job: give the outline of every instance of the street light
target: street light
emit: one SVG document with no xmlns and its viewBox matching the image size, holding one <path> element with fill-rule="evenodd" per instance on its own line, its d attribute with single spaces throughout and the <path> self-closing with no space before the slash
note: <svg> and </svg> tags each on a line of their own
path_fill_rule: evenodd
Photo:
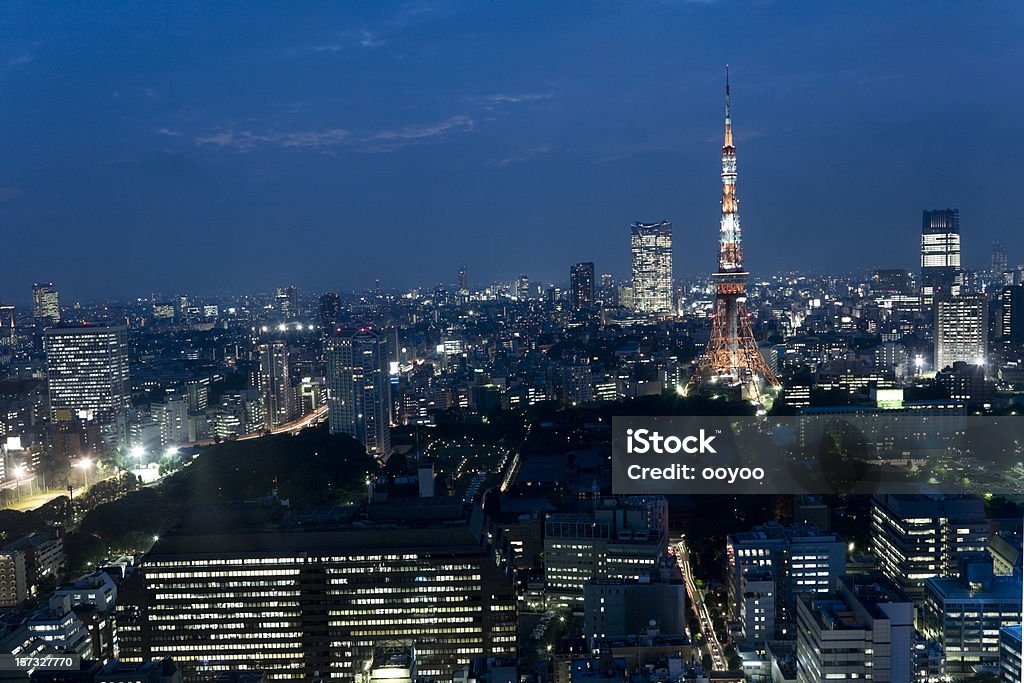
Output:
<svg viewBox="0 0 1024 683">
<path fill-rule="evenodd" d="M 84 474 L 85 485 L 86 489 L 89 485 L 88 472 L 94 463 L 90 458 L 86 457 L 84 458 L 80 458 L 77 462 L 73 463 L 73 466 L 82 470 Z"/>
<path fill-rule="evenodd" d="M 18 498 L 19 504 L 22 500 L 21 489 L 21 483 L 26 473 L 26 469 L 24 465 L 19 464 L 14 467 L 12 472 L 15 478 Z"/>
</svg>

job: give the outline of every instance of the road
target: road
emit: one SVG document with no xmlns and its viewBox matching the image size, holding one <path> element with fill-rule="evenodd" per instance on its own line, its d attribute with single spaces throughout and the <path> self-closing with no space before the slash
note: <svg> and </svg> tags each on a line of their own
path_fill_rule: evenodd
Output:
<svg viewBox="0 0 1024 683">
<path fill-rule="evenodd" d="M 696 584 L 687 548 L 683 539 L 679 539 L 675 544 L 676 560 L 683 576 L 689 602 L 698 620 L 703 636 L 704 645 L 711 657 L 713 671 L 728 671 L 728 666 L 723 647 L 714 630 L 710 613 Z"/>
<path fill-rule="evenodd" d="M 270 434 L 296 433 L 308 427 L 323 421 L 327 417 L 328 405 L 324 404 L 313 411 L 294 420 L 269 430 Z M 242 435 L 232 439 L 238 441 L 255 439 L 267 435 L 266 430 Z M 216 439 L 206 439 L 179 445 L 181 447 L 206 446 L 216 444 Z"/>
<path fill-rule="evenodd" d="M 327 416 L 328 408 L 328 404 L 324 404 L 313 411 L 292 421 L 279 426 L 270 430 L 270 434 L 274 434 L 295 433 L 307 427 L 320 422 Z M 240 436 L 239 435 L 238 440 L 246 440 L 260 437 L 265 435 L 264 431 Z"/>
</svg>

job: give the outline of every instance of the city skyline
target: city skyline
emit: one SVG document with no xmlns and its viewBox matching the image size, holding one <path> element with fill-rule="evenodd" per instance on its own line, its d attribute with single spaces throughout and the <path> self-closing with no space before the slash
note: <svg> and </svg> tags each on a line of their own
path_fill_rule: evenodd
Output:
<svg viewBox="0 0 1024 683">
<path fill-rule="evenodd" d="M 629 268 L 624 227 L 635 221 L 671 220 L 688 247 L 676 260 L 676 275 L 705 273 L 716 243 L 715 171 L 722 67 L 729 61 L 742 96 L 734 102 L 745 172 L 744 207 L 758 274 L 794 268 L 817 253 L 843 250 L 844 267 L 913 267 L 917 216 L 922 209 L 958 207 L 963 215 L 965 265 L 985 263 L 992 240 L 1003 242 L 1013 263 L 1024 250 L 1010 211 L 990 197 L 1011 194 L 1021 134 L 1012 125 L 1021 98 L 998 65 L 1013 63 L 1020 50 L 1004 18 L 1021 8 L 901 7 L 876 23 L 878 6 L 792 9 L 724 3 L 650 3 L 621 17 L 598 4 L 584 17 L 556 8 L 419 4 L 395 8 L 341 9 L 313 18 L 265 8 L 243 22 L 229 11 L 211 16 L 194 7 L 133 11 L 120 16 L 60 14 L 45 27 L 31 5 L 15 6 L 1 24 L 15 38 L 0 57 L 0 88 L 11 105 L 0 117 L 5 136 L 0 169 L 0 221 L 10 229 L 12 252 L 22 255 L 0 278 L 3 299 L 19 299 L 22 283 L 53 280 L 82 299 L 186 288 L 203 292 L 266 288 L 308 272 L 305 290 L 359 289 L 379 278 L 397 289 L 439 280 L 469 264 L 470 282 L 511 280 L 526 269 L 533 280 L 561 281 L 568 265 L 585 260 L 622 278 Z M 828 28 L 839 21 L 853 29 L 845 40 Z M 715 36 L 727 25 L 739 39 L 723 44 Z M 775 56 L 780 41 L 790 41 L 793 55 Z M 494 69 L 466 65 L 466 56 L 497 65 Z M 879 264 L 877 244 L 892 246 Z M 555 30 L 565 47 L 550 47 Z M 339 264 L 349 252 L 365 256 Z M 647 50 L 632 49 L 641 35 Z M 277 237 L 283 248 L 264 248 Z"/>
<path fill-rule="evenodd" d="M 5 238 L 0 283 L 0 668 L 6 681 L 98 683 L 828 683 L 833 680 L 926 683 L 1021 683 L 1024 559 L 1024 233 L 1012 201 L 1024 168 L 1019 116 L 1024 100 L 1010 65 L 1024 61 L 1020 4 L 648 0 L 567 4 L 508 0 L 402 0 L 398 3 L 38 3 L 9 0 L 0 15 L 0 228 Z"/>
</svg>

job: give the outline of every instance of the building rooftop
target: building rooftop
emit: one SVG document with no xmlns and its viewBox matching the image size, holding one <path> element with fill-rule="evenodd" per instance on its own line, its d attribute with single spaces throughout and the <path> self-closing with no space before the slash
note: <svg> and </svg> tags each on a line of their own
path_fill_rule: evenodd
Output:
<svg viewBox="0 0 1024 683">
<path fill-rule="evenodd" d="M 459 519 L 425 519 L 418 512 L 436 508 L 440 504 L 430 499 L 410 499 L 404 506 L 407 514 L 382 521 L 355 519 L 346 506 L 335 512 L 327 507 L 296 515 L 286 515 L 283 510 L 270 511 L 259 507 L 265 514 L 247 515 L 251 511 L 245 504 L 224 506 L 220 520 L 209 518 L 201 526 L 185 524 L 161 536 L 145 558 L 148 563 L 180 556 L 262 554 L 365 550 L 381 548 L 430 551 L 439 547 L 473 549 L 479 548 L 482 542 L 483 514 L 478 508 L 463 507 Z M 204 506 L 205 514 L 216 516 L 217 506 Z"/>
<path fill-rule="evenodd" d="M 944 600 L 960 600 L 999 601 L 1014 600 L 1020 604 L 1022 592 L 1022 582 L 1020 576 L 1000 576 L 984 583 L 968 583 L 956 577 L 931 578 L 926 581 L 926 586 Z"/>
</svg>

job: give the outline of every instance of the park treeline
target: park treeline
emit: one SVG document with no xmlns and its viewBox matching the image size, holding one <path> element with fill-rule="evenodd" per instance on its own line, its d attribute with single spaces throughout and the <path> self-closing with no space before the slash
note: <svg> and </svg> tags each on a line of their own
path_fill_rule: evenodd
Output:
<svg viewBox="0 0 1024 683">
<path fill-rule="evenodd" d="M 59 527 L 64 530 L 68 575 L 72 577 L 88 571 L 103 560 L 148 549 L 155 538 L 177 525 L 185 508 L 199 504 L 251 499 L 269 495 L 274 491 L 296 509 L 358 501 L 365 496 L 365 477 L 376 466 L 363 447 L 348 435 L 329 435 L 326 425 L 291 435 L 278 435 L 243 441 L 230 441 L 205 448 L 189 465 L 153 485 L 144 487 L 129 473 L 98 483 L 72 502 L 64 495 L 33 511 L 0 510 L 0 538 L 8 542 L 29 533 Z"/>
</svg>

